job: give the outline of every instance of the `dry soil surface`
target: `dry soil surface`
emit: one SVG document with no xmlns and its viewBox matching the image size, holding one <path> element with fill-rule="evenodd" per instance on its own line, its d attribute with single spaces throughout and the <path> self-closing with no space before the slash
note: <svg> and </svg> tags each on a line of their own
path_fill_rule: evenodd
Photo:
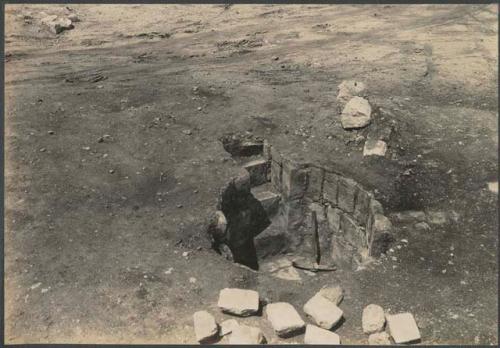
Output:
<svg viewBox="0 0 500 348">
<path fill-rule="evenodd" d="M 5 188 L 5 340 L 10 343 L 195 343 L 191 314 L 205 308 L 222 320 L 216 305 L 219 290 L 225 286 L 256 289 L 267 301 L 288 301 L 302 312 L 302 306 L 322 285 L 341 285 L 347 293 L 341 306 L 346 319 L 336 331 L 346 344 L 366 344 L 361 327 L 362 308 L 375 302 L 391 313 L 406 311 L 414 313 L 425 344 L 497 344 L 497 244 L 497 195 L 488 189 L 488 182 L 497 182 L 497 49 L 497 7 L 493 5 L 359 5 L 218 6 L 184 5 L 6 5 L 5 139 L 6 157 Z M 221 147 L 218 137 L 230 132 L 249 133 L 270 139 L 288 151 L 308 159 L 334 163 L 378 194 L 388 213 L 411 209 L 446 212 L 456 220 L 421 231 L 411 225 L 395 225 L 397 236 L 392 252 L 369 267 L 357 271 L 343 270 L 312 276 L 302 273 L 302 281 L 285 281 L 229 263 L 210 249 L 205 220 L 214 211 L 220 189 L 240 168 Z M 367 83 L 369 101 L 381 110 L 374 123 L 394 125 L 386 159 L 364 159 L 359 139 L 366 131 L 346 132 L 340 125 L 335 89 L 343 79 L 356 79 Z M 72 29 L 55 36 L 40 24 L 43 14 L 76 14 L 82 20 Z M 262 326 L 270 342 L 302 342 L 300 337 L 278 341 L 263 316 L 240 320 Z"/>
</svg>

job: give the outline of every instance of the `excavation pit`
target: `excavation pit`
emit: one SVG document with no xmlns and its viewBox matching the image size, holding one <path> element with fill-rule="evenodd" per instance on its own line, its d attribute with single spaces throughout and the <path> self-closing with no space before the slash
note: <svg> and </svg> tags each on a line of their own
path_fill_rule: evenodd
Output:
<svg viewBox="0 0 500 348">
<path fill-rule="evenodd" d="M 261 262 L 269 272 L 285 269 L 290 262 L 297 259 L 305 260 L 311 264 L 335 265 L 344 268 L 355 268 L 386 251 L 392 240 L 390 221 L 384 215 L 383 207 L 375 198 L 373 194 L 353 179 L 345 176 L 333 168 L 328 168 L 312 163 L 300 163 L 284 156 L 266 140 L 242 140 L 233 136 L 222 141 L 224 147 L 242 168 L 240 174 L 232 179 L 222 190 L 219 199 L 216 216 L 210 226 L 209 231 L 213 241 L 213 248 L 233 261 L 259 271 Z M 219 222 L 222 215 L 225 223 Z"/>
</svg>

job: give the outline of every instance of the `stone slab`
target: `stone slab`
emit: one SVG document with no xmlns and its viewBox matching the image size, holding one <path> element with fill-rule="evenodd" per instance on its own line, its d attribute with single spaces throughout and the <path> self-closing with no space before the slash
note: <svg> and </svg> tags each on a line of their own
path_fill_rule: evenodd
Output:
<svg viewBox="0 0 500 348">
<path fill-rule="evenodd" d="M 258 292 L 252 290 L 248 290 L 235 288 L 225 288 L 220 291 L 218 303 L 218 307 L 224 312 L 240 316 L 249 316 L 258 312 L 259 308 L 259 296 Z"/>
<path fill-rule="evenodd" d="M 303 308 L 305 313 L 313 319 L 317 325 L 323 328 L 328 330 L 335 326 L 339 322 L 343 315 L 343 311 L 333 303 L 325 298 L 321 294 L 316 294 L 305 304 Z"/>
</svg>

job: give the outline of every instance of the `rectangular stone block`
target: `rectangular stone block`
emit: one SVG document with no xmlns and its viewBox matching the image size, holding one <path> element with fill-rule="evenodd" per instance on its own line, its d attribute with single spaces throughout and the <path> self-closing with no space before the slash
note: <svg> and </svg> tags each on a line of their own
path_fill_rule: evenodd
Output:
<svg viewBox="0 0 500 348">
<path fill-rule="evenodd" d="M 274 215 L 277 211 L 279 206 L 280 199 L 280 195 L 276 193 L 269 191 L 258 191 L 254 189 L 252 189 L 252 193 L 255 198 L 259 201 L 266 212 L 267 215 L 270 216 Z"/>
<path fill-rule="evenodd" d="M 306 196 L 313 201 L 322 202 L 323 198 L 323 194 L 322 190 L 324 175 L 324 170 L 320 168 L 311 167 L 309 174 L 309 181 Z"/>
<path fill-rule="evenodd" d="M 284 161 L 282 165 L 283 166 L 282 177 L 282 181 L 283 195 L 286 200 L 293 200 L 302 198 L 306 192 L 308 180 L 308 169 L 304 169 L 300 168 L 297 164 L 291 161 Z"/>
<path fill-rule="evenodd" d="M 254 160 L 247 163 L 242 166 L 250 173 L 250 184 L 252 188 L 256 186 L 261 185 L 267 182 L 267 170 L 268 164 L 265 159 L 257 159 L 259 160 Z"/>
<path fill-rule="evenodd" d="M 340 221 L 342 213 L 340 209 L 332 207 L 328 207 L 327 212 L 327 217 L 330 230 L 332 231 L 334 235 L 339 234 L 340 228 Z"/>
<path fill-rule="evenodd" d="M 329 202 L 336 207 L 337 203 L 338 187 L 338 182 L 340 177 L 337 174 L 326 172 L 324 176 L 323 189 L 323 194 L 324 200 Z"/>
<path fill-rule="evenodd" d="M 338 236 L 333 236 L 332 239 L 332 253 L 331 253 L 333 261 L 340 266 L 349 266 L 349 267 L 353 265 L 355 259 L 355 255 L 357 252 L 356 248 L 351 245 L 345 241 L 342 237 Z"/>
<path fill-rule="evenodd" d="M 286 225 L 289 230 L 294 230 L 301 226 L 304 222 L 304 218 L 305 216 L 304 211 L 304 207 L 300 201 L 289 201 L 283 206 L 283 210 L 286 221 Z"/>
<path fill-rule="evenodd" d="M 369 214 L 371 198 L 371 194 L 360 187 L 357 191 L 357 196 L 356 196 L 354 212 L 354 217 L 362 226 L 366 226 Z"/>
<path fill-rule="evenodd" d="M 345 240 L 351 244 L 359 248 L 363 247 L 367 247 L 364 231 L 357 225 L 355 220 L 346 214 L 343 214 L 340 220 L 340 228 Z"/>
<path fill-rule="evenodd" d="M 282 192 L 282 167 L 280 163 L 273 160 L 271 162 L 271 181 L 272 185 L 278 192 Z"/>
<path fill-rule="evenodd" d="M 269 162 L 272 158 L 272 147 L 269 142 L 268 140 L 264 140 L 263 145 L 263 156 L 265 160 Z"/>
<path fill-rule="evenodd" d="M 346 212 L 353 213 L 354 211 L 355 196 L 358 188 L 356 182 L 351 179 L 342 177 L 338 181 L 338 188 L 337 199 L 339 208 Z"/>
</svg>

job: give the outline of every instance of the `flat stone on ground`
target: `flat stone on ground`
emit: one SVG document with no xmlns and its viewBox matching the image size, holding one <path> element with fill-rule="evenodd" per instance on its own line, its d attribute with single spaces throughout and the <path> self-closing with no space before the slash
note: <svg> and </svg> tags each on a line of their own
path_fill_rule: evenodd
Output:
<svg viewBox="0 0 500 348">
<path fill-rule="evenodd" d="M 370 334 L 380 332 L 384 329 L 385 321 L 385 316 L 383 308 L 375 304 L 370 304 L 364 308 L 362 316 L 362 322 L 363 332 L 366 334 Z"/>
<path fill-rule="evenodd" d="M 369 103 L 366 99 L 356 96 L 351 98 L 344 108 L 341 115 L 341 124 L 344 129 L 349 129 L 362 128 L 367 126 L 371 121 L 371 107 Z"/>
<path fill-rule="evenodd" d="M 197 311 L 193 316 L 195 333 L 197 341 L 201 343 L 207 342 L 215 338 L 218 333 L 218 327 L 216 322 L 214 318 L 211 314 L 206 311 Z"/>
<path fill-rule="evenodd" d="M 219 295 L 218 306 L 224 312 L 240 316 L 248 316 L 257 313 L 259 309 L 259 296 L 258 292 L 251 290 L 240 289 L 234 288 L 226 288 L 221 290 Z"/>
<path fill-rule="evenodd" d="M 224 336 L 233 332 L 237 326 L 239 326 L 238 322 L 234 319 L 230 319 L 223 321 L 220 326 L 220 336 Z"/>
<path fill-rule="evenodd" d="M 421 339 L 420 333 L 418 327 L 412 314 L 410 313 L 401 313 L 394 315 L 387 315 L 387 323 L 390 334 L 394 340 L 396 344 L 407 343 L 417 341 Z"/>
<path fill-rule="evenodd" d="M 239 325 L 235 327 L 229 339 L 229 344 L 261 344 L 265 342 L 265 338 L 262 333 L 260 328 L 243 325 Z"/>
<path fill-rule="evenodd" d="M 369 345 L 391 345 L 390 336 L 385 332 L 377 332 L 379 333 L 374 333 L 370 335 L 369 334 L 368 341 Z"/>
<path fill-rule="evenodd" d="M 339 335 L 328 330 L 323 329 L 313 325 L 307 325 L 305 333 L 304 342 L 306 344 L 331 345 L 336 345 L 340 344 L 340 339 Z"/>
<path fill-rule="evenodd" d="M 299 333 L 304 329 L 305 323 L 302 319 L 299 314 L 296 310 L 291 304 L 283 302 L 278 302 L 266 305 L 266 311 L 267 317 L 271 324 L 277 335 L 281 337 L 288 337 L 294 334 Z"/>
<path fill-rule="evenodd" d="M 343 290 L 340 286 L 336 286 L 334 287 L 326 287 L 321 289 L 318 293 L 319 294 L 336 305 L 338 305 L 342 302 L 343 298 Z"/>
<path fill-rule="evenodd" d="M 343 315 L 343 311 L 332 302 L 328 300 L 324 297 L 318 293 L 309 300 L 304 306 L 304 312 L 308 315 L 313 318 L 316 324 L 321 327 L 328 330 L 330 329 L 339 322 Z"/>
<path fill-rule="evenodd" d="M 363 156 L 385 156 L 387 149 L 387 145 L 384 141 L 380 140 L 369 139 L 365 141 L 363 152 Z"/>
</svg>

